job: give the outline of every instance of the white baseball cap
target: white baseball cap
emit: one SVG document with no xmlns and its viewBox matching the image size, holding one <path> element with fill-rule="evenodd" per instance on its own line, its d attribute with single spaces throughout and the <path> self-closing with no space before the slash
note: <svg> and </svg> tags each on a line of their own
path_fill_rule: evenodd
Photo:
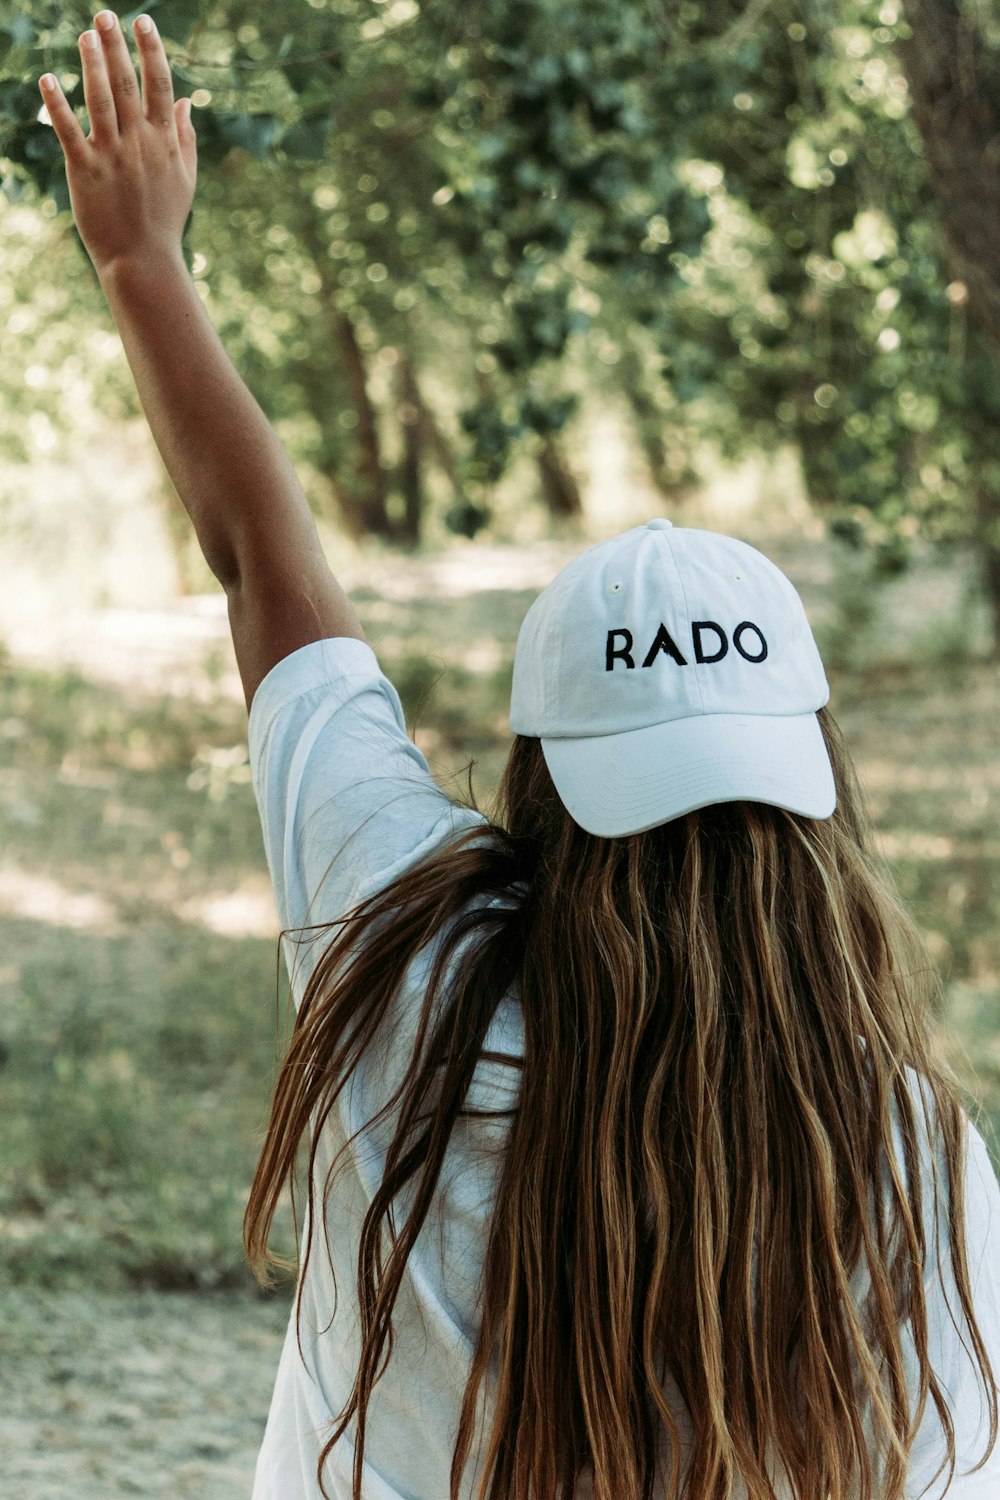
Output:
<svg viewBox="0 0 1000 1500">
<path fill-rule="evenodd" d="M 830 699 L 826 676 L 800 597 L 786 576 L 765 555 L 738 539 L 656 518 L 591 547 L 564 567 L 531 605 L 522 623 L 516 644 L 509 723 L 513 733 L 538 737 L 558 796 L 578 825 L 592 834 L 612 837 L 638 833 L 710 804 L 742 800 L 772 804 L 812 818 L 828 818 L 837 806 L 833 773 L 816 712 Z"/>
</svg>

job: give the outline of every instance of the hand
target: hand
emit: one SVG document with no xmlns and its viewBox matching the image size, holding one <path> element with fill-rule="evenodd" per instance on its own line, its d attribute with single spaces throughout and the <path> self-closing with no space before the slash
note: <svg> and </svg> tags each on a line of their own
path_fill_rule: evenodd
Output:
<svg viewBox="0 0 1000 1500">
<path fill-rule="evenodd" d="M 152 18 L 139 16 L 134 23 L 142 80 L 141 98 L 129 48 L 115 13 L 103 10 L 95 19 L 97 28 L 80 36 L 85 101 L 91 128 L 87 137 L 53 74 L 40 79 L 41 93 L 65 156 L 71 206 L 77 226 L 99 277 L 121 262 L 181 256 L 181 238 L 194 196 L 197 166 L 196 135 L 190 120 L 190 99 L 174 101 L 169 64 Z"/>
</svg>

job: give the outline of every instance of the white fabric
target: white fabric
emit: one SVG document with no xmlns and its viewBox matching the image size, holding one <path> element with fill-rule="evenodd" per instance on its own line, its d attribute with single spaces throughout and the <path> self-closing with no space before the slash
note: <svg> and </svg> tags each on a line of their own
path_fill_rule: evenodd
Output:
<svg viewBox="0 0 1000 1500">
<path fill-rule="evenodd" d="M 594 835 L 613 837 L 624 831 L 637 834 L 664 822 L 664 808 L 672 819 L 709 804 L 746 800 L 776 805 L 809 816 L 829 816 L 835 807 L 835 785 L 816 713 L 782 717 L 777 733 L 773 719 L 750 715 L 712 715 L 664 722 L 618 734 L 588 739 L 554 738 L 540 741 L 547 765 L 569 815 Z"/>
<path fill-rule="evenodd" d="M 540 737 L 556 790 L 573 818 L 587 831 L 607 837 L 639 832 L 711 803 L 745 799 L 775 803 L 810 816 L 829 817 L 835 808 L 835 790 L 828 756 L 819 730 L 805 740 L 798 724 L 828 702 L 830 689 L 802 603 L 791 582 L 767 557 L 739 539 L 655 519 L 591 547 L 564 567 L 531 605 L 519 631 L 515 653 L 509 722 L 513 733 Z M 755 720 L 757 733 L 728 734 L 723 720 Z"/>
<path fill-rule="evenodd" d="M 450 802 L 432 780 L 425 759 L 408 739 L 398 697 L 366 643 L 341 637 L 314 642 L 284 658 L 266 675 L 252 702 L 249 724 L 251 767 L 280 920 L 284 928 L 335 918 L 441 841 L 482 819 Z M 392 1358 L 370 1401 L 363 1483 L 363 1500 L 447 1500 L 450 1463 L 478 1320 L 476 1302 L 499 1160 L 508 1125 L 504 1120 L 459 1120 L 434 1204 L 411 1258 L 394 1315 L 395 1341 Z M 327 1228 L 337 1283 L 337 1308 L 321 1234 L 303 1285 L 302 1362 L 296 1345 L 293 1307 L 256 1472 L 253 1500 L 321 1500 L 314 1472 L 324 1437 L 348 1396 L 357 1368 L 359 1341 L 355 1291 L 359 1229 L 378 1184 L 395 1123 L 393 1115 L 353 1144 L 333 1186 Z M 354 1130 L 372 1118 L 396 1086 L 410 1059 L 429 953 L 411 972 L 387 1025 L 327 1122 L 316 1167 L 320 1184 L 335 1153 Z M 967 1231 L 978 1319 L 1000 1374 L 1000 1191 L 980 1135 L 970 1124 Z M 975 1368 L 964 1355 L 935 1281 L 931 1286 L 931 1357 L 954 1400 L 960 1470 L 980 1455 L 982 1445 Z M 500 1063 L 480 1061 L 469 1100 L 474 1108 L 508 1108 L 516 1105 L 518 1071 Z M 499 1007 L 485 1046 L 516 1058 L 524 1053 L 520 1004 L 512 993 Z M 922 1425 L 906 1500 L 915 1500 L 940 1458 L 933 1405 Z M 1000 1442 L 985 1471 L 948 1489 L 948 1500 L 995 1500 L 1000 1494 Z M 327 1490 L 334 1500 L 351 1500 L 353 1425 L 326 1465 Z M 321 945 L 299 950 L 284 940 L 296 1005 Z M 467 1467 L 461 1494 L 472 1499 L 481 1470 L 474 1461 Z M 575 1500 L 589 1500 L 590 1486 L 583 1481 Z M 940 1481 L 925 1500 L 941 1500 Z"/>
</svg>

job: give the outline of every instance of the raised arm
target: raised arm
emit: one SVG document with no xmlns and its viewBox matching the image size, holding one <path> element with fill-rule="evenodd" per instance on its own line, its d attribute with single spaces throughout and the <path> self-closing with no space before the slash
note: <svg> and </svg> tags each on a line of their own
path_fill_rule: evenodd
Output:
<svg viewBox="0 0 1000 1500">
<path fill-rule="evenodd" d="M 302 645 L 327 636 L 365 637 L 356 612 L 327 565 L 307 502 L 282 445 L 223 348 L 185 266 L 180 239 L 193 200 L 196 176 L 196 147 L 188 99 L 174 102 L 168 62 L 152 18 L 140 16 L 135 23 L 142 81 L 141 99 L 130 51 L 114 12 L 104 11 L 79 41 L 90 135 L 86 136 L 52 74 L 39 81 L 43 98 L 64 152 L 74 217 L 114 316 L 150 428 L 176 489 L 190 515 L 207 562 L 226 592 L 233 639 L 248 710 L 258 684 L 275 663 Z"/>
</svg>

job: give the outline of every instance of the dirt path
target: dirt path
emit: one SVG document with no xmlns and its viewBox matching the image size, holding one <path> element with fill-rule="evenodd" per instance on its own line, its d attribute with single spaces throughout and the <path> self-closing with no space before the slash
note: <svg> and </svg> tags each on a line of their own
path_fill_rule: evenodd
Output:
<svg viewBox="0 0 1000 1500">
<path fill-rule="evenodd" d="M 133 1497 L 210 1500 L 247 1500 L 289 1309 L 285 1300 L 153 1293 L 105 1294 L 20 1290 L 0 1296 L 0 1468 L 3 1494 L 13 1500 L 116 1500 Z"/>
</svg>

